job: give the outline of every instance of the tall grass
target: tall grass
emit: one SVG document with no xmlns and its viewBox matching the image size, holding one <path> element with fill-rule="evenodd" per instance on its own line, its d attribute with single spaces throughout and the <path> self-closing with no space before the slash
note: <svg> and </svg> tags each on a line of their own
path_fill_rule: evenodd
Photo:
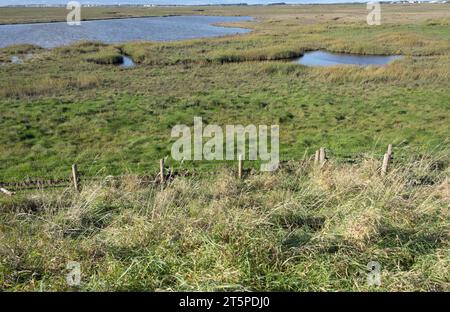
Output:
<svg viewBox="0 0 450 312">
<path fill-rule="evenodd" d="M 0 96 L 12 98 L 44 96 L 55 95 L 71 89 L 82 90 L 95 88 L 100 85 L 103 80 L 98 74 L 82 73 L 74 77 L 52 77 L 51 75 L 47 75 L 38 80 L 32 80 L 22 81 L 19 83 L 15 80 L 11 80 L 0 89 Z"/>
<path fill-rule="evenodd" d="M 123 62 L 123 56 L 121 55 L 119 50 L 113 47 L 109 47 L 100 50 L 96 52 L 90 53 L 87 54 L 82 56 L 82 59 L 88 62 L 105 65 L 119 64 Z"/>
<path fill-rule="evenodd" d="M 301 48 L 277 47 L 265 47 L 267 48 L 254 49 L 250 50 L 238 51 L 222 51 L 214 53 L 207 57 L 208 61 L 223 63 L 239 62 L 250 61 L 258 61 L 281 60 L 292 59 L 303 55 L 305 49 L 300 47 Z"/>
<path fill-rule="evenodd" d="M 42 52 L 43 49 L 41 47 L 29 44 L 16 44 L 18 45 L 13 45 L 3 48 L 0 49 L 0 64 L 3 63 L 10 63 L 11 61 L 11 56 L 19 56 L 21 57 L 26 54 L 31 55 L 34 53 L 37 53 Z"/>
<path fill-rule="evenodd" d="M 0 288 L 4 290 L 68 290 L 65 280 L 65 266 L 67 261 L 81 262 L 82 290 L 286 290 L 296 291 L 353 290 L 426 291 L 449 290 L 449 198 L 448 160 L 444 152 L 443 158 L 423 157 L 393 166 L 386 178 L 379 175 L 380 162 L 368 157 L 359 165 L 346 165 L 330 162 L 320 171 L 307 162 L 290 162 L 273 174 L 251 174 L 244 180 L 237 180 L 233 172 L 225 170 L 220 175 L 177 178 L 164 187 L 148 185 L 131 175 L 84 185 L 81 194 L 75 194 L 70 190 L 31 193 L 10 199 L 1 198 L 0 223 Z M 366 263 L 377 260 L 382 266 L 382 285 L 378 287 L 366 285 Z"/>
</svg>

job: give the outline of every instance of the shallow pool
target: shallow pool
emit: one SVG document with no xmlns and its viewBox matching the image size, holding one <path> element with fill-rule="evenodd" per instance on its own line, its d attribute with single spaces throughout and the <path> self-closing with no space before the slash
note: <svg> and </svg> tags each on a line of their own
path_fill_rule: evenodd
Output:
<svg viewBox="0 0 450 312">
<path fill-rule="evenodd" d="M 306 53 L 301 57 L 295 60 L 295 62 L 303 65 L 315 67 L 320 67 L 340 65 L 352 65 L 365 66 L 374 65 L 376 66 L 385 65 L 397 59 L 403 58 L 399 55 L 386 56 L 376 55 L 362 55 L 354 54 L 336 53 L 332 53 L 325 51 L 313 51 Z"/>
</svg>

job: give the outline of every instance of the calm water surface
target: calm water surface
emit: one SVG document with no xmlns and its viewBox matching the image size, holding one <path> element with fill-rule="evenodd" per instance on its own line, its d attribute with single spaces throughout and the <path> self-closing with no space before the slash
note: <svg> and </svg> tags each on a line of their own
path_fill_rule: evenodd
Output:
<svg viewBox="0 0 450 312">
<path fill-rule="evenodd" d="M 339 65 L 356 65 L 360 66 L 379 65 L 385 65 L 393 61 L 402 57 L 398 55 L 389 56 L 371 55 L 343 54 L 345 53 L 332 53 L 325 51 L 311 51 L 313 52 L 308 52 L 294 62 L 304 65 L 315 67 L 321 67 Z"/>
<path fill-rule="evenodd" d="M 209 37 L 214 37 L 249 32 L 249 29 L 230 27 L 222 27 L 211 25 L 217 23 L 237 22 L 251 20 L 251 17 L 204 16 L 174 16 L 170 17 L 157 17 L 88 21 L 82 21 L 80 26 L 69 26 L 66 22 L 7 25 L 0 25 L 0 47 L 23 43 L 34 44 L 46 48 L 50 48 L 69 44 L 80 40 L 99 41 L 107 43 L 115 43 L 138 40 L 153 41 L 169 41 Z"/>
<path fill-rule="evenodd" d="M 131 58 L 124 55 L 122 57 L 122 64 L 121 62 L 120 67 L 125 68 L 130 68 L 135 66 L 135 64 Z"/>
</svg>

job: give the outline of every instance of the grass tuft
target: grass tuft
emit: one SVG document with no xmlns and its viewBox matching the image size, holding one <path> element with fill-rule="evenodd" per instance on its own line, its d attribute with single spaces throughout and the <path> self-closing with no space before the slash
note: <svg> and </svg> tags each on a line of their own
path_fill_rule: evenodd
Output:
<svg viewBox="0 0 450 312">
<path fill-rule="evenodd" d="M 82 290 L 253 290 L 258 291 L 281 290 L 297 291 L 316 290 L 352 290 L 423 291 L 448 290 L 449 262 L 449 225 L 448 168 L 437 168 L 433 165 L 438 159 L 430 157 L 394 165 L 386 177 L 379 177 L 379 163 L 369 158 L 360 164 L 348 165 L 330 162 L 320 171 L 307 163 L 290 163 L 273 174 L 251 174 L 244 180 L 237 180 L 233 172 L 225 170 L 220 175 L 177 178 L 164 187 L 143 184 L 135 175 L 84 184 L 80 195 L 69 190 L 32 192 L 15 198 L 2 198 L 0 249 L 2 260 L 0 264 L 0 288 L 7 290 L 36 290 L 43 287 L 47 290 L 67 290 L 63 273 L 66 261 L 80 261 L 82 271 Z M 382 265 L 382 285 L 378 289 L 366 284 L 366 263 L 377 260 Z M 428 183 L 411 183 L 414 170 L 430 177 Z"/>
</svg>

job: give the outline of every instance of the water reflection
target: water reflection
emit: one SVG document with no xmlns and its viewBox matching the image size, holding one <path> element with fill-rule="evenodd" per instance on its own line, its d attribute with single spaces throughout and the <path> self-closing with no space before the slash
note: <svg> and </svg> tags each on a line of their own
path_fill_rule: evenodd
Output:
<svg viewBox="0 0 450 312">
<path fill-rule="evenodd" d="M 60 46 L 83 40 L 92 41 L 99 41 L 107 43 L 115 43 L 140 40 L 151 41 L 168 41 L 221 36 L 239 33 L 246 33 L 251 30 L 243 28 L 214 26 L 213 24 L 235 22 L 251 20 L 251 17 L 209 16 L 171 16 L 169 17 L 158 17 L 136 18 L 119 19 L 88 21 L 83 21 L 80 26 L 69 26 L 66 22 L 4 25 L 0 25 L 0 47 L 16 44 L 32 44 L 47 48 Z"/>
<path fill-rule="evenodd" d="M 325 51 L 311 51 L 313 52 L 308 52 L 294 62 L 304 65 L 315 67 L 321 67 L 339 65 L 356 65 L 361 66 L 378 65 L 385 65 L 397 59 L 403 58 L 402 56 L 396 55 L 391 56 L 371 55 L 346 54 L 344 53 L 332 53 Z"/>
<path fill-rule="evenodd" d="M 122 64 L 121 62 L 120 67 L 125 68 L 131 68 L 135 66 L 135 64 L 131 58 L 126 56 L 122 56 Z"/>
</svg>

